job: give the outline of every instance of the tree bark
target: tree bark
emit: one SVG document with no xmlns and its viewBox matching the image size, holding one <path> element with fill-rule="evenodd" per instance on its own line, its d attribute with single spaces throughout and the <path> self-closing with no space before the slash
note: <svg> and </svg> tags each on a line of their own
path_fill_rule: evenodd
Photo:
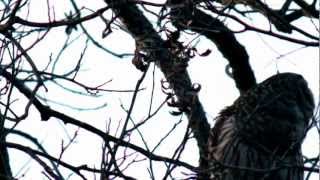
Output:
<svg viewBox="0 0 320 180">
<path fill-rule="evenodd" d="M 105 0 L 112 8 L 115 13 L 125 26 L 140 47 L 142 49 L 149 54 L 150 59 L 154 61 L 163 73 L 171 87 L 174 91 L 174 95 L 178 98 L 179 104 L 187 105 L 189 110 L 185 111 L 199 148 L 200 160 L 200 169 L 207 169 L 207 163 L 205 159 L 207 156 L 207 142 L 210 130 L 210 126 L 205 115 L 205 112 L 198 98 L 197 94 L 193 93 L 193 86 L 185 66 L 181 66 L 181 59 L 170 52 L 166 46 L 164 41 L 153 28 L 152 25 L 134 3 L 129 3 L 125 1 L 119 1 Z"/>
</svg>

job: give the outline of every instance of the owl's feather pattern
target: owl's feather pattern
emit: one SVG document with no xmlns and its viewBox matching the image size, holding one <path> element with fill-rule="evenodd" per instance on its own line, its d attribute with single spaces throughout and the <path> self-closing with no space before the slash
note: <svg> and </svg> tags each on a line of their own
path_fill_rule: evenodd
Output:
<svg viewBox="0 0 320 180">
<path fill-rule="evenodd" d="M 300 147 L 308 126 L 309 120 L 313 116 L 314 103 L 312 94 L 307 85 L 307 83 L 301 75 L 290 73 L 282 73 L 273 76 L 264 81 L 241 96 L 232 105 L 221 112 L 219 117 L 217 117 L 215 126 L 211 131 L 208 143 L 208 150 L 209 154 L 208 158 L 211 167 L 210 172 L 211 179 L 234 180 L 255 180 L 259 179 L 270 180 L 303 180 L 303 170 L 297 167 L 303 165 L 302 157 Z"/>
</svg>

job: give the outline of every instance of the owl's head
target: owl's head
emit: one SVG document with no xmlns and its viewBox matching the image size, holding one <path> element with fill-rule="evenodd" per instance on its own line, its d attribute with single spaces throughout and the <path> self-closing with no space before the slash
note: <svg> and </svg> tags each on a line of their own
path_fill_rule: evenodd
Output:
<svg viewBox="0 0 320 180">
<path fill-rule="evenodd" d="M 266 93 L 270 94 L 270 93 L 275 95 L 278 94 L 287 94 L 290 101 L 295 101 L 296 103 L 304 114 L 304 117 L 306 120 L 311 118 L 313 114 L 314 106 L 315 108 L 314 98 L 312 93 L 308 86 L 308 85 L 305 79 L 301 75 L 293 73 L 281 73 L 270 77 L 262 82 L 256 87 L 258 89 L 255 91 L 263 91 L 267 90 Z"/>
<path fill-rule="evenodd" d="M 240 96 L 230 108 L 235 116 L 236 131 L 247 140 L 253 142 L 258 142 L 265 147 L 272 150 L 277 149 L 281 145 L 280 149 L 285 150 L 293 144 L 299 145 L 304 137 L 310 120 L 313 115 L 313 111 L 315 106 L 312 93 L 308 87 L 306 80 L 300 75 L 293 73 L 280 73 L 282 74 L 277 74 L 267 79 L 248 90 L 247 92 Z"/>
</svg>

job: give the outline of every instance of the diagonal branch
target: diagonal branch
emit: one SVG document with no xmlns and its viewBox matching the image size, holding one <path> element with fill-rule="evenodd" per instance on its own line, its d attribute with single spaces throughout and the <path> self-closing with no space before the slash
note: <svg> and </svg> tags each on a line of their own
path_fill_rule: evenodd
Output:
<svg viewBox="0 0 320 180">
<path fill-rule="evenodd" d="M 294 0 L 294 2 L 302 8 L 302 11 L 305 11 L 303 12 L 315 18 L 318 18 L 319 16 L 319 12 L 315 7 L 316 0 L 313 2 L 315 3 L 310 5 L 303 0 Z"/>
<path fill-rule="evenodd" d="M 202 166 L 201 162 L 206 155 L 206 147 L 210 126 L 205 115 L 203 108 L 198 98 L 197 94 L 191 92 L 193 88 L 190 78 L 185 66 L 180 66 L 187 61 L 176 56 L 166 48 L 164 41 L 154 29 L 152 25 L 139 9 L 138 9 L 134 3 L 129 3 L 126 1 L 116 0 L 118 1 L 105 0 L 123 23 L 136 41 L 137 45 L 144 51 L 147 53 L 151 60 L 154 60 L 165 76 L 180 104 L 187 105 L 188 107 L 188 111 L 186 111 L 192 130 L 197 141 L 200 153 L 200 167 Z"/>
<path fill-rule="evenodd" d="M 172 18 L 173 24 L 179 29 L 185 29 L 194 31 L 206 37 L 216 44 L 218 49 L 229 62 L 229 64 L 232 69 L 232 76 L 235 81 L 237 87 L 241 93 L 246 91 L 256 84 L 256 80 L 252 69 L 249 62 L 249 57 L 245 49 L 236 39 L 233 32 L 228 29 L 224 24 L 217 19 L 193 7 L 193 4 L 187 4 L 187 2 L 184 6 L 180 6 L 177 8 L 172 8 L 170 14 Z M 182 2 L 181 0 L 176 2 L 178 3 Z"/>
</svg>

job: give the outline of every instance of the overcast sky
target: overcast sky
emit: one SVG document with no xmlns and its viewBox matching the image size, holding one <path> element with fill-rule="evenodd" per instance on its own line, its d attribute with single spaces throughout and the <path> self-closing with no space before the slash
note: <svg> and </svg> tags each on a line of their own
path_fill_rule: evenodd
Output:
<svg viewBox="0 0 320 180">
<path fill-rule="evenodd" d="M 319 50 L 315 48 L 308 48 L 271 37 L 251 32 L 237 34 L 237 38 L 245 47 L 250 57 L 250 61 L 258 81 L 260 82 L 278 72 L 295 72 L 303 75 L 308 82 L 317 103 L 319 92 Z M 196 57 L 189 62 L 188 71 L 193 82 L 201 84 L 202 88 L 199 95 L 206 112 L 209 122 L 213 125 L 213 120 L 217 113 L 225 107 L 232 104 L 239 94 L 232 79 L 225 74 L 225 68 L 227 62 L 213 44 L 204 37 L 200 37 L 196 46 L 200 52 L 211 48 L 212 52 L 208 57 Z M 54 104 L 50 105 L 55 109 L 62 111 L 69 115 L 104 129 L 106 121 L 112 119 L 113 134 L 119 121 L 126 117 L 126 113 L 119 107 L 122 103 L 127 109 L 130 104 L 132 93 L 101 93 L 101 97 L 97 98 L 76 95 L 66 92 L 62 89 L 52 84 L 48 84 L 49 93 L 41 90 L 41 94 L 49 99 L 78 107 L 95 107 L 106 103 L 107 107 L 94 111 L 75 111 L 64 106 Z M 105 88 L 110 89 L 118 89 L 123 90 L 134 89 L 136 81 L 140 78 L 141 72 L 135 69 L 131 62 L 132 57 L 119 59 L 97 48 L 90 43 L 84 58 L 84 63 L 77 80 L 94 85 L 99 84 L 108 80 L 112 80 Z M 17 128 L 29 132 L 40 139 L 49 152 L 55 155 L 59 155 L 62 139 L 67 140 L 77 128 L 68 125 L 65 130 L 58 121 L 52 120 L 41 123 L 38 112 L 31 112 L 29 119 L 20 123 Z M 97 137 L 80 130 L 79 137 L 74 145 L 64 154 L 64 160 L 87 164 L 92 166 L 98 164 L 100 160 L 101 142 Z M 121 53 L 133 53 L 135 44 L 132 38 L 124 32 L 116 31 L 106 38 L 101 40 L 101 31 L 105 28 L 101 21 L 97 20 L 84 24 L 93 35 L 110 50 Z M 63 27 L 52 30 L 51 34 L 33 49 L 29 51 L 30 55 L 40 67 L 44 67 L 51 53 L 56 57 L 66 38 Z M 167 112 L 172 109 L 165 107 L 156 118 L 141 129 L 152 148 L 174 123 L 178 122 L 179 118 L 173 117 Z M 43 175 L 39 173 L 39 166 L 23 154 L 17 151 L 10 151 L 13 168 L 13 172 L 20 174 L 27 172 L 21 179 L 43 179 Z M 57 72 L 65 72 L 79 59 L 80 51 L 84 48 L 85 36 L 81 35 L 78 41 L 70 46 L 61 57 L 61 61 L 57 66 Z M 150 100 L 151 86 L 152 80 L 152 67 L 143 85 L 147 89 L 139 94 L 132 116 L 137 122 L 147 115 L 146 105 Z M 319 137 L 315 129 L 310 131 L 303 145 L 303 151 L 306 156 L 315 157 L 319 152 Z M 46 5 L 44 1 L 32 1 L 33 3 L 30 7 L 38 10 L 29 12 L 30 19 L 37 21 L 47 21 Z M 179 137 L 183 136 L 185 128 L 181 128 L 155 153 L 163 155 L 171 154 L 169 145 L 180 143 Z M 161 103 L 165 98 L 160 88 L 160 81 L 163 77 L 160 71 L 156 68 L 155 73 L 155 107 Z M 187 149 L 182 159 L 195 165 L 198 160 L 196 143 L 192 142 L 187 145 Z M 54 6 L 57 19 L 64 16 L 63 12 L 68 9 L 64 1 L 52 2 L 52 6 Z M 309 19 L 303 18 L 303 20 L 293 24 L 304 28 L 308 27 L 311 32 L 316 33 L 313 22 Z M 138 165 L 127 172 L 140 171 L 139 179 L 148 179 L 146 165 Z M 257 17 L 252 14 L 253 24 L 260 27 L 268 28 L 268 22 L 261 16 Z M 93 9 L 100 7 L 104 2 L 96 1 L 86 5 Z M 194 36 L 183 34 L 180 40 L 188 43 Z M 22 142 L 26 144 L 31 144 L 22 139 L 15 136 L 9 136 L 9 140 Z M 227 20 L 226 22 L 230 28 L 235 29 L 240 28 L 234 22 Z M 143 145 L 141 140 L 135 133 L 133 140 L 137 144 Z M 26 47 L 32 43 L 32 38 L 22 42 Z M 187 125 L 186 118 L 183 118 L 182 127 Z M 278 6 L 279 0 L 269 1 Z M 76 32 L 70 37 L 74 38 L 80 34 Z M 24 99 L 16 106 L 23 105 Z M 64 86 L 71 86 L 65 82 Z"/>
</svg>

